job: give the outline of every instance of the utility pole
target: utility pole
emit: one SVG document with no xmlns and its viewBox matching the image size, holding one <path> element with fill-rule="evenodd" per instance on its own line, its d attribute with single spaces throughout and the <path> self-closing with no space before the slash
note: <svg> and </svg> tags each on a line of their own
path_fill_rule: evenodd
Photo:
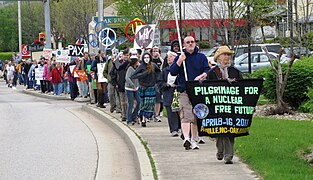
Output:
<svg viewBox="0 0 313 180">
<path fill-rule="evenodd" d="M 252 71 L 251 70 L 251 15 L 250 6 L 250 2 L 248 2 L 247 7 L 247 11 L 248 25 L 247 23 L 248 29 L 248 71 L 250 75 Z"/>
<path fill-rule="evenodd" d="M 98 0 L 98 22 L 102 22 L 103 20 L 103 0 Z M 103 49 L 101 40 L 99 37 L 99 50 L 102 50 Z M 101 32 L 101 31 L 103 27 L 102 28 L 102 23 L 100 23 L 100 28 L 99 32 Z"/>
<path fill-rule="evenodd" d="M 288 21 L 289 19 L 288 25 L 289 23 L 290 39 L 291 40 L 290 43 L 291 55 L 294 56 L 293 43 L 294 45 L 293 38 L 293 11 L 292 4 L 292 0 L 288 0 Z"/>
<path fill-rule="evenodd" d="M 51 49 L 51 35 L 50 14 L 50 0 L 44 0 L 44 9 L 45 23 L 46 41 L 45 48 L 47 49 Z"/>
<path fill-rule="evenodd" d="M 22 2 L 18 1 L 18 27 L 19 41 L 19 53 L 22 53 L 22 36 L 21 21 L 21 3 Z"/>
<path fill-rule="evenodd" d="M 210 7 L 210 23 L 209 34 L 209 38 L 210 46 L 213 47 L 215 42 L 214 41 L 214 24 L 213 20 L 214 22 L 213 11 L 213 0 L 210 0 L 209 9 Z"/>
</svg>

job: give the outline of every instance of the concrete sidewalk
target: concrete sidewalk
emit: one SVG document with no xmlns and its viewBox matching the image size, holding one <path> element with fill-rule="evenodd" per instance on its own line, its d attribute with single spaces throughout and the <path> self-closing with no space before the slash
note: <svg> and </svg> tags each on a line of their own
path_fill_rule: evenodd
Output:
<svg viewBox="0 0 313 180">
<path fill-rule="evenodd" d="M 147 127 L 143 127 L 139 124 L 131 125 L 127 126 L 125 122 L 121 122 L 121 113 L 109 113 L 109 105 L 105 108 L 98 108 L 94 105 L 88 104 L 83 108 L 87 108 L 89 112 L 96 113 L 100 111 L 107 115 L 104 116 L 111 116 L 109 124 L 112 123 L 118 127 L 122 127 L 117 129 L 122 135 L 130 132 L 124 133 L 129 128 L 141 137 L 147 144 L 155 163 L 158 179 L 163 180 L 171 180 L 176 179 L 183 180 L 187 179 L 198 180 L 244 180 L 261 179 L 243 163 L 235 156 L 233 160 L 234 164 L 224 164 L 224 161 L 218 161 L 216 158 L 216 151 L 215 142 L 205 137 L 206 143 L 200 146 L 200 149 L 194 150 L 185 150 L 183 146 L 183 140 L 179 137 L 172 137 L 170 133 L 166 117 L 162 117 L 162 122 L 147 122 Z M 53 99 L 66 99 L 71 100 L 67 97 L 60 97 L 43 94 L 37 92 L 33 92 L 29 90 L 23 90 L 25 93 Z M 139 138 L 136 136 L 132 135 L 127 138 Z M 149 178 L 141 178 L 144 179 L 149 179 L 153 178 L 149 174 Z M 133 146 L 141 146 L 136 144 Z M 144 164 L 147 165 L 146 161 Z"/>
<path fill-rule="evenodd" d="M 258 179 L 257 175 L 247 167 L 247 165 L 243 163 L 235 156 L 233 160 L 234 164 L 227 165 L 222 161 L 218 161 L 216 158 L 216 151 L 215 142 L 205 137 L 206 143 L 200 146 L 200 149 L 196 150 L 186 150 L 183 146 L 183 140 L 179 137 L 172 137 L 169 131 L 168 123 L 166 117 L 162 117 L 162 122 L 147 122 L 147 127 L 141 127 L 141 124 L 129 125 L 128 127 L 139 135 L 147 143 L 150 150 L 156 166 L 158 178 L 161 180 L 171 180 L 176 179 L 183 180 L 187 179 L 198 180 L 214 180 L 218 179 L 223 180 L 245 180 Z M 92 105 L 88 105 L 88 109 L 98 109 L 111 116 L 117 119 L 116 123 L 120 123 L 121 121 L 120 113 L 109 113 L 109 107 L 102 109 Z M 123 122 L 124 126 L 127 126 L 125 122 Z"/>
</svg>

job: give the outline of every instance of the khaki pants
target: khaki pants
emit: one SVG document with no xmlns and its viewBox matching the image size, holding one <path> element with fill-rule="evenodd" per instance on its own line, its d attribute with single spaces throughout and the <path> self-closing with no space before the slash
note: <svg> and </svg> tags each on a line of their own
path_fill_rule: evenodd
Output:
<svg viewBox="0 0 313 180">
<path fill-rule="evenodd" d="M 94 89 L 92 87 L 92 82 L 88 82 L 89 90 L 89 92 L 91 103 L 95 103 L 95 98 Z"/>
<path fill-rule="evenodd" d="M 125 93 L 126 92 L 118 92 L 120 100 L 121 107 L 122 113 L 122 118 L 127 118 L 127 99 Z"/>
<path fill-rule="evenodd" d="M 181 105 L 180 118 L 182 123 L 194 123 L 195 121 L 195 116 L 192 109 L 192 106 L 189 100 L 187 93 L 180 93 L 179 97 L 180 107 Z"/>
<path fill-rule="evenodd" d="M 103 105 L 104 103 L 104 95 L 106 91 L 106 87 L 107 87 L 105 82 L 98 82 L 98 80 L 96 84 L 97 88 L 97 93 L 98 103 L 99 105 Z"/>
</svg>

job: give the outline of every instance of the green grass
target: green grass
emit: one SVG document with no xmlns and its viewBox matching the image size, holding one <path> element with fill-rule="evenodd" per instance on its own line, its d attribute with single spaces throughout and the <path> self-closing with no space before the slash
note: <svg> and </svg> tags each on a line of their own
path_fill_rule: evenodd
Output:
<svg viewBox="0 0 313 180">
<path fill-rule="evenodd" d="M 272 102 L 264 97 L 265 96 L 261 94 L 257 103 L 257 105 L 273 104 L 273 102 Z"/>
<path fill-rule="evenodd" d="M 158 180 L 158 177 L 155 163 L 150 150 L 148 146 L 148 142 L 143 140 L 142 137 L 138 136 L 140 135 L 136 133 L 133 129 L 129 128 L 131 130 L 132 130 L 139 139 L 143 145 L 147 153 L 149 159 L 153 174 L 154 178 L 154 180 Z"/>
<path fill-rule="evenodd" d="M 254 118 L 250 131 L 250 135 L 248 136 L 236 138 L 235 149 L 240 158 L 249 165 L 252 169 L 260 174 L 262 178 L 272 180 L 313 180 L 313 167 L 300 156 L 300 151 L 307 151 L 307 149 L 313 145 L 313 122 L 307 121 L 278 120 L 266 118 Z"/>
</svg>

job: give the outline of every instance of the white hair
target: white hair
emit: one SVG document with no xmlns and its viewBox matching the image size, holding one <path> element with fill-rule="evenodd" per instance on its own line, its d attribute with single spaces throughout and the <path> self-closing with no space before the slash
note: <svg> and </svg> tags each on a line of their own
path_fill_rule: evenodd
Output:
<svg viewBox="0 0 313 180">
<path fill-rule="evenodd" d="M 178 55 L 176 53 L 172 51 L 168 51 L 167 54 L 168 57 L 170 54 L 176 57 Z"/>
</svg>

